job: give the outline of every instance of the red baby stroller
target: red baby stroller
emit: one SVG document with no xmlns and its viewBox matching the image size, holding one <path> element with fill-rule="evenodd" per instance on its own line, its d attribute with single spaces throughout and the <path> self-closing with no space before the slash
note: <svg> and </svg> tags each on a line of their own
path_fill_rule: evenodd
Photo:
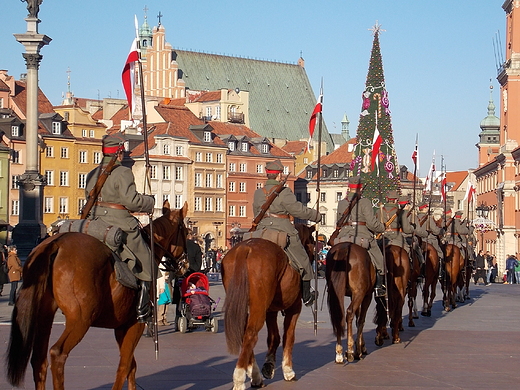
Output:
<svg viewBox="0 0 520 390">
<path fill-rule="evenodd" d="M 181 306 L 180 311 L 181 315 L 178 319 L 178 329 L 182 334 L 189 330 L 195 329 L 199 326 L 204 326 L 206 330 L 214 333 L 218 333 L 218 320 L 212 316 L 213 309 L 212 306 L 216 302 L 208 295 L 209 287 L 209 282 L 206 275 L 200 272 L 196 272 L 191 274 L 182 281 L 181 288 Z"/>
</svg>

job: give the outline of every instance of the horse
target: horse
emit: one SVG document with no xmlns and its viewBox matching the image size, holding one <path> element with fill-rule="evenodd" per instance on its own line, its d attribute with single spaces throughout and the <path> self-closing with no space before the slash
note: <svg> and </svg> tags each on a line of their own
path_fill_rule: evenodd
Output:
<svg viewBox="0 0 520 390">
<path fill-rule="evenodd" d="M 408 282 L 407 289 L 408 300 L 409 316 L 408 327 L 415 327 L 414 318 L 418 318 L 417 313 L 416 307 L 417 289 L 418 280 L 421 276 L 421 267 L 416 253 L 412 247 L 410 250 L 410 278 Z"/>
<path fill-rule="evenodd" d="M 12 324 L 7 356 L 7 374 L 9 382 L 16 387 L 22 384 L 30 357 L 36 390 L 45 389 L 48 364 L 47 353 L 53 320 L 56 312 L 59 308 L 65 317 L 65 329 L 57 341 L 50 349 L 51 370 L 54 390 L 64 390 L 64 367 L 69 353 L 82 339 L 90 327 L 113 328 L 119 349 L 120 358 L 113 390 L 121 390 L 126 380 L 129 390 L 136 390 L 135 378 L 137 367 L 134 352 L 146 324 L 137 322 L 136 305 L 137 291 L 117 282 L 114 267 L 114 253 L 103 243 L 89 234 L 75 233 L 58 233 L 49 237 L 33 249 L 26 260 L 23 271 L 23 283 L 12 313 Z M 187 230 L 183 222 L 187 212 L 187 202 L 180 210 L 170 210 L 167 200 L 163 206 L 163 215 L 153 222 L 156 263 L 165 255 L 171 257 L 169 264 L 173 261 L 186 267 L 186 240 Z"/>
<path fill-rule="evenodd" d="M 328 296 L 327 300 L 331 322 L 336 339 L 336 353 L 335 362 L 342 365 L 344 361 L 342 341 L 345 331 L 345 324 L 347 328 L 347 346 L 346 357 L 348 362 L 361 359 L 367 354 L 363 333 L 363 329 L 367 311 L 370 305 L 376 277 L 376 273 L 367 250 L 353 243 L 344 242 L 334 245 L 329 251 L 326 258 L 326 278 L 328 290 Z M 352 323 L 355 314 L 356 316 L 357 335 L 354 348 L 353 328 Z M 345 313 L 344 296 L 351 296 L 351 301 Z"/>
<path fill-rule="evenodd" d="M 469 291 L 469 287 L 471 279 L 472 273 L 472 266 L 469 257 L 469 253 L 468 248 L 462 248 L 461 255 L 463 250 L 464 255 L 461 259 L 460 270 L 457 282 L 457 287 L 456 302 L 465 302 L 465 300 L 470 299 Z"/>
<path fill-rule="evenodd" d="M 443 292 L 443 303 L 445 311 L 448 312 L 452 309 L 456 308 L 455 296 L 459 274 L 464 263 L 464 261 L 459 247 L 453 244 L 446 244 L 444 251 L 445 255 L 443 279 L 441 285 Z"/>
<path fill-rule="evenodd" d="M 426 248 L 425 252 L 425 270 L 423 290 L 423 308 L 421 312 L 422 316 L 430 317 L 434 299 L 436 295 L 436 287 L 438 279 L 440 260 L 436 249 L 429 243 L 424 243 Z"/>
<path fill-rule="evenodd" d="M 283 361 L 282 366 L 285 381 L 296 381 L 296 376 L 292 366 L 292 352 L 295 340 L 295 332 L 296 324 L 302 308 L 301 291 L 301 279 L 297 270 L 291 266 L 285 251 L 278 245 L 262 238 L 254 238 L 242 242 L 232 248 L 222 260 L 222 279 L 226 294 L 224 309 L 225 332 L 227 346 L 230 353 L 239 355 L 233 375 L 234 390 L 245 389 L 246 374 L 251 377 L 251 387 L 264 387 L 263 380 L 254 356 L 254 348 L 258 339 L 258 333 L 266 322 L 268 334 L 267 341 L 268 349 L 265 362 L 261 371 L 264 378 L 271 380 L 274 376 L 277 349 L 280 343 L 280 335 L 277 323 L 278 311 L 284 311 Z M 313 236 L 308 232 L 301 238 L 305 248 L 308 244 L 308 239 Z M 311 228 L 299 228 L 300 232 Z"/>
<path fill-rule="evenodd" d="M 387 271 L 388 316 L 386 309 L 386 301 L 381 297 L 376 299 L 376 313 L 374 321 L 377 325 L 375 343 L 378 347 L 383 345 L 383 340 L 389 338 L 386 327 L 389 314 L 390 320 L 390 326 L 392 330 L 392 342 L 395 344 L 400 343 L 399 331 L 403 329 L 402 324 L 402 311 L 407 291 L 407 287 L 411 273 L 409 257 L 406 251 L 399 246 L 391 245 L 386 245 L 385 252 Z"/>
</svg>

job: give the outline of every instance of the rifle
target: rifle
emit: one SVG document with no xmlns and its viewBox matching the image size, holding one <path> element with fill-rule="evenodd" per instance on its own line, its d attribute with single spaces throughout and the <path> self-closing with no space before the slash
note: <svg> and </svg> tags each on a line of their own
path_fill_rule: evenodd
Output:
<svg viewBox="0 0 520 390">
<path fill-rule="evenodd" d="M 119 152 L 124 148 L 121 145 L 117 152 L 116 152 L 107 165 L 102 171 L 99 176 L 94 186 L 89 193 L 87 201 L 82 210 L 80 219 L 85 219 L 87 218 L 99 195 L 103 186 L 111 172 L 116 166 L 117 156 L 118 158 Z"/>
<path fill-rule="evenodd" d="M 419 220 L 419 226 L 421 226 L 422 227 L 427 220 L 429 216 L 427 213 L 423 218 Z"/>
<path fill-rule="evenodd" d="M 397 217 L 400 210 L 397 210 L 384 225 L 385 226 L 385 230 L 392 224 Z M 377 240 L 380 239 L 383 233 L 379 233 L 376 237 Z"/>
<path fill-rule="evenodd" d="M 256 231 L 258 225 L 265 215 L 276 197 L 279 195 L 284 188 L 285 184 L 288 179 L 290 172 L 270 194 L 266 200 L 266 202 L 262 205 L 260 213 L 256 216 L 252 223 L 252 227 L 249 230 L 250 233 Z"/>
<path fill-rule="evenodd" d="M 335 231 L 333 232 L 328 241 L 328 245 L 332 245 L 337 236 L 338 236 L 339 232 L 344 225 L 352 210 L 357 203 L 360 198 L 361 198 L 361 194 L 359 192 L 355 192 L 353 197 L 348 206 L 345 210 L 340 218 L 337 222 Z"/>
</svg>

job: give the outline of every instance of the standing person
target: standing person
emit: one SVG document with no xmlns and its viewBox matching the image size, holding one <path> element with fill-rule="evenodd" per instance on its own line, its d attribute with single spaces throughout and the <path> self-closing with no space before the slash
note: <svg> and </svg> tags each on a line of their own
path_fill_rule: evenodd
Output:
<svg viewBox="0 0 520 390">
<path fill-rule="evenodd" d="M 187 255 L 189 263 L 189 267 L 188 272 L 186 276 L 192 273 L 196 272 L 200 272 L 202 268 L 202 252 L 201 248 L 194 238 L 192 230 L 188 230 L 186 245 L 187 243 Z"/>
<path fill-rule="evenodd" d="M 124 261 L 128 260 L 134 274 L 138 279 L 140 286 L 137 303 L 137 313 L 138 321 L 144 323 L 149 321 L 153 315 L 150 303 L 150 284 L 152 280 L 152 266 L 157 267 L 151 258 L 151 252 L 139 229 L 139 221 L 130 213 L 135 212 L 153 213 L 155 200 L 152 196 L 139 194 L 136 189 L 135 179 L 131 169 L 121 165 L 124 154 L 124 146 L 126 139 L 123 133 L 120 132 L 104 136 L 102 140 L 102 146 L 103 158 L 100 165 L 87 175 L 86 192 L 87 196 L 95 185 L 102 171 L 114 156 L 116 157 L 116 164 L 103 186 L 94 206 L 90 212 L 89 218 L 94 219 L 98 218 L 111 225 L 119 227 L 123 230 L 123 243 L 128 248 L 122 251 L 121 256 Z"/>
<path fill-rule="evenodd" d="M 316 298 L 316 292 L 311 290 L 311 281 L 314 277 L 314 273 L 307 254 L 300 240 L 298 233 L 296 229 L 291 221 L 290 216 L 301 219 L 316 222 L 321 221 L 321 215 L 317 210 L 307 207 L 297 200 L 296 197 L 290 188 L 284 187 L 279 194 L 274 200 L 258 225 L 258 230 L 267 229 L 272 229 L 282 231 L 288 233 L 289 239 L 289 245 L 286 250 L 289 256 L 290 262 L 296 266 L 302 279 L 302 297 L 303 301 L 306 306 L 311 306 Z M 253 209 L 253 213 L 255 217 L 259 214 L 268 197 L 276 188 L 280 183 L 277 179 L 282 172 L 284 168 L 280 160 L 267 162 L 266 167 L 267 180 L 263 188 L 257 189 L 254 194 Z"/>
<path fill-rule="evenodd" d="M 493 268 L 493 257 L 491 256 L 489 251 L 486 251 L 484 257 L 486 262 L 487 270 L 487 284 L 489 284 L 491 283 L 491 279 Z"/>
<path fill-rule="evenodd" d="M 481 278 L 482 278 L 484 284 L 487 286 L 489 285 L 488 280 L 485 269 L 485 259 L 482 250 L 479 250 L 478 254 L 476 257 L 475 268 L 476 268 L 474 276 L 474 282 L 476 286 L 480 277 Z"/>
<path fill-rule="evenodd" d="M 517 265 L 515 267 L 515 283 L 520 284 L 520 261 L 518 261 L 518 252 L 515 256 L 515 258 L 517 261 Z"/>
<path fill-rule="evenodd" d="M 158 299 L 157 303 L 158 307 L 158 324 L 164 326 L 169 325 L 167 318 L 168 307 L 171 302 L 171 292 L 169 282 L 169 272 L 163 272 L 163 275 L 157 279 L 157 289 Z"/>
<path fill-rule="evenodd" d="M 4 252 L 3 247 L 0 247 L 0 296 L 2 296 L 4 285 L 9 283 L 8 273 L 7 260 L 7 259 Z"/>
<path fill-rule="evenodd" d="M 506 261 L 507 281 L 506 279 L 505 284 L 513 284 L 514 282 L 515 267 L 518 266 L 518 262 L 514 256 L 515 255 L 508 255 Z"/>
<path fill-rule="evenodd" d="M 9 306 L 13 306 L 15 304 L 18 285 L 18 283 L 22 278 L 22 266 L 21 261 L 17 255 L 17 249 L 15 245 L 9 245 L 7 251 L 8 249 L 8 260 L 7 260 L 9 280 L 11 284 L 11 289 L 9 299 Z"/>
<path fill-rule="evenodd" d="M 496 283 L 496 279 L 498 274 L 498 264 L 494 256 L 491 256 L 492 265 L 492 269 L 490 279 L 491 283 Z"/>
</svg>

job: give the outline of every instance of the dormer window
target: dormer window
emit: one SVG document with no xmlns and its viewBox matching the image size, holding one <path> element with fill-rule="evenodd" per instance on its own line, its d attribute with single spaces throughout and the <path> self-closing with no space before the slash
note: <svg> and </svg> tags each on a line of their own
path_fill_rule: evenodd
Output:
<svg viewBox="0 0 520 390">
<path fill-rule="evenodd" d="M 235 142 L 233 141 L 229 141 L 228 144 L 228 148 L 230 151 L 234 151 L 235 149 Z"/>
<path fill-rule="evenodd" d="M 59 135 L 61 134 L 61 122 L 55 121 L 53 121 L 52 124 L 52 134 Z"/>
<path fill-rule="evenodd" d="M 265 154 L 269 153 L 269 148 L 268 144 L 264 143 L 265 144 L 261 144 L 261 152 Z"/>
<path fill-rule="evenodd" d="M 211 142 L 212 138 L 211 140 L 211 132 L 209 131 L 204 131 L 204 136 L 203 138 L 204 142 Z"/>
<path fill-rule="evenodd" d="M 308 170 L 307 173 L 307 179 L 312 179 L 313 176 L 312 171 L 313 170 Z"/>
<path fill-rule="evenodd" d="M 170 153 L 170 145 L 168 144 L 164 144 L 163 147 L 163 154 L 166 155 L 170 155 L 171 151 Z"/>
<path fill-rule="evenodd" d="M 20 136 L 19 135 L 19 126 L 17 125 L 12 125 L 11 128 L 11 136 L 16 137 Z"/>
<path fill-rule="evenodd" d="M 249 150 L 249 146 L 247 142 L 242 142 L 241 145 L 241 151 L 244 152 L 248 152 Z"/>
</svg>

